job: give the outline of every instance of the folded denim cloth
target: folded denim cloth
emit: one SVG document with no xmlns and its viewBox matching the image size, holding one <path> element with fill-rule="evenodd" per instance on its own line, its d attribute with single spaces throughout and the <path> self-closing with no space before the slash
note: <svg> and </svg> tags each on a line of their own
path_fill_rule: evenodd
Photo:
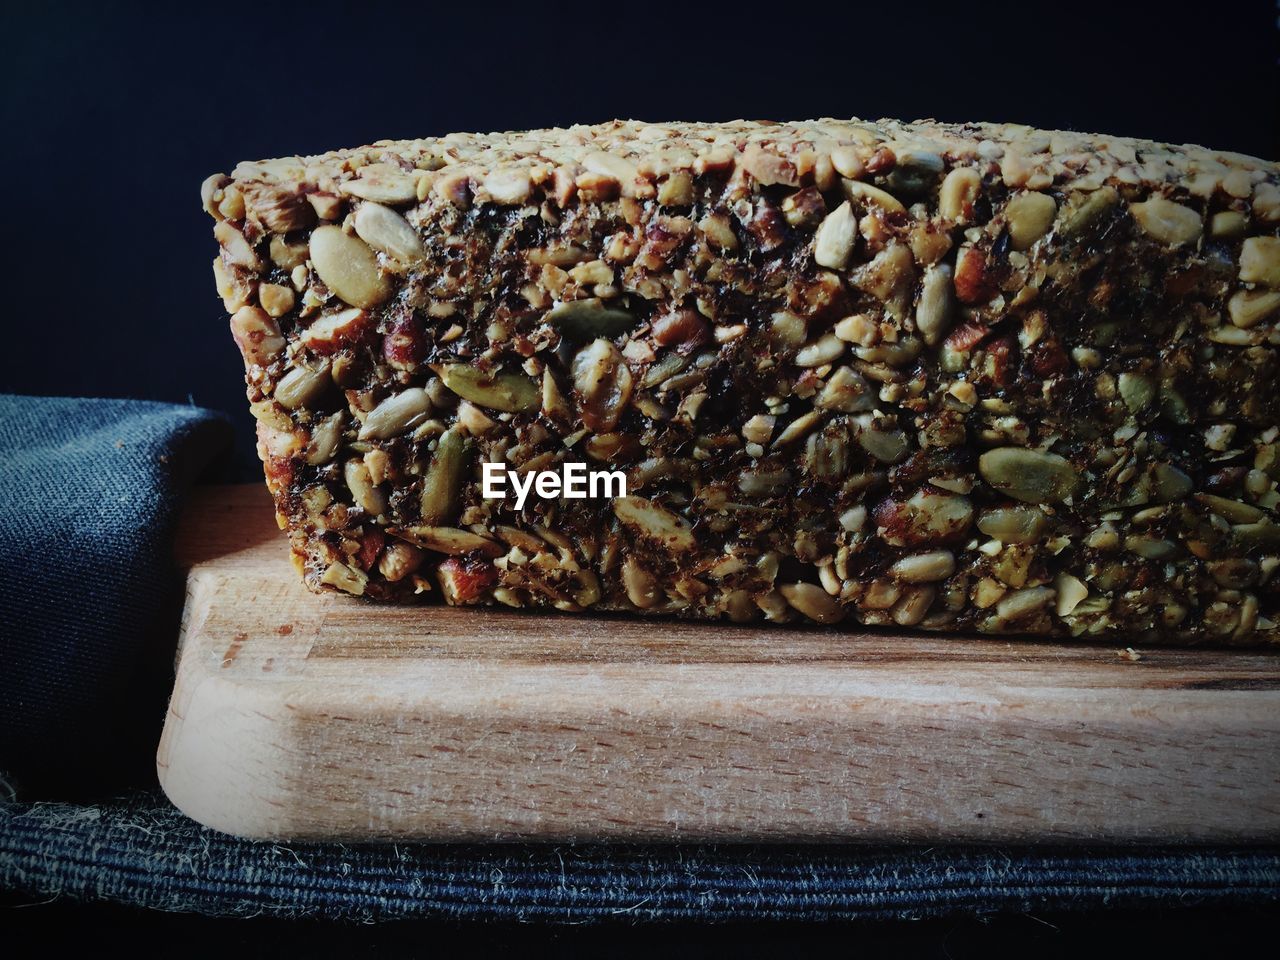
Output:
<svg viewBox="0 0 1280 960">
<path fill-rule="evenodd" d="M 835 919 L 1148 906 L 1280 902 L 1280 848 L 1089 848 L 721 846 L 375 845 L 274 844 L 239 840 L 203 829 L 176 811 L 154 788 L 153 756 L 162 723 L 182 591 L 169 557 L 170 537 L 183 490 L 229 440 L 227 423 L 208 411 L 153 403 L 0 397 L 0 536 L 15 546 L 18 563 L 0 602 L 0 768 L 17 772 L 21 798 L 0 796 L 0 889 L 40 899 L 55 895 L 217 915 L 313 915 L 362 919 L 431 916 L 578 921 L 593 919 Z M 60 770 L 59 792 L 103 793 L 104 771 L 124 771 L 148 788 L 97 805 L 47 801 Z"/>
<path fill-rule="evenodd" d="M 181 494 L 231 442 L 231 428 L 223 416 L 199 408 L 140 401 L 0 396 L 0 537 L 12 558 L 0 608 L 0 768 L 34 789 L 55 785 L 61 790 L 82 791 L 136 772 L 146 752 L 138 734 L 163 720 L 163 678 L 171 666 L 180 585 L 169 552 Z"/>
</svg>

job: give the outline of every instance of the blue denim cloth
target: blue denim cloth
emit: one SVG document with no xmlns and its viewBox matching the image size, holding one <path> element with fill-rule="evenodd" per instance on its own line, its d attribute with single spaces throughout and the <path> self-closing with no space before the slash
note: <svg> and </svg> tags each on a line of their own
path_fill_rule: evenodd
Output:
<svg viewBox="0 0 1280 960">
<path fill-rule="evenodd" d="M 93 809 L 53 804 L 0 808 L 0 886 L 15 887 L 39 899 L 57 895 L 216 915 L 324 916 L 363 920 L 439 916 L 513 920 L 788 920 L 918 918 L 960 913 L 1041 912 L 1114 907 L 1236 904 L 1274 900 L 1280 883 L 1280 850 L 1050 848 L 637 846 L 285 844 L 241 841 L 198 827 L 161 800 L 140 795 Z"/>
<path fill-rule="evenodd" d="M 720 846 L 374 845 L 275 844 L 239 840 L 201 828 L 174 810 L 154 788 L 150 773 L 169 682 L 181 585 L 169 560 L 169 540 L 182 492 L 228 442 L 227 423 L 207 411 L 153 403 L 0 397 L 0 538 L 12 547 L 0 613 L 0 766 L 12 772 L 19 794 L 0 798 L 0 888 L 41 899 L 56 895 L 218 915 L 313 915 L 356 918 L 435 916 L 576 921 L 595 919 L 815 919 L 937 916 L 945 913 L 1280 902 L 1280 848 L 1088 848 Z M 102 777 L 105 770 L 147 771 L 123 797 Z M 74 791 L 117 797 L 93 803 L 64 802 Z"/>
</svg>

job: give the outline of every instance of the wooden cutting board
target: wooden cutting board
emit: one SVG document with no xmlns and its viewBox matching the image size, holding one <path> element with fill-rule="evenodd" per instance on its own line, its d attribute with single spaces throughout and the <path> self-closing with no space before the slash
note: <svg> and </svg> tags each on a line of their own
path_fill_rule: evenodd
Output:
<svg viewBox="0 0 1280 960">
<path fill-rule="evenodd" d="M 486 839 L 979 841 L 1280 840 L 1280 656 L 1260 652 L 1144 649 L 1136 658 L 1117 648 L 853 631 L 753 627 L 427 607 L 395 608 L 307 592 L 298 582 L 264 488 L 256 486 L 206 490 L 189 509 L 179 540 L 179 559 L 190 570 L 176 683 L 158 756 L 160 781 L 175 804 L 201 823 L 238 835 L 278 838 L 482 840 Z"/>
</svg>

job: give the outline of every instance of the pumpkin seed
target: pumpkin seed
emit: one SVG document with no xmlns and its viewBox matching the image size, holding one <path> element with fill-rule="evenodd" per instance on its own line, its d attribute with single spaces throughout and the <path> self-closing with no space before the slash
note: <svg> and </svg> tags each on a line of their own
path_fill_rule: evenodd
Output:
<svg viewBox="0 0 1280 960">
<path fill-rule="evenodd" d="M 1078 488 L 1080 478 L 1070 462 L 1058 455 L 1020 447 L 1002 447 L 985 452 L 979 459 L 979 471 L 990 486 L 1012 498 L 1033 504 L 1062 502 L 1073 495 Z"/>
<path fill-rule="evenodd" d="M 1139 413 L 1151 404 L 1156 395 L 1157 387 L 1155 379 L 1148 375 L 1127 371 L 1120 373 L 1117 379 L 1118 388 L 1122 399 L 1128 409 L 1135 414 Z"/>
<path fill-rule="evenodd" d="M 1175 555 L 1178 551 L 1177 545 L 1171 541 L 1155 537 L 1137 534 L 1132 534 L 1125 537 L 1124 544 L 1125 549 L 1145 559 L 1156 561 L 1168 559 Z"/>
<path fill-rule="evenodd" d="M 1258 522 L 1232 525 L 1232 533 L 1236 540 L 1247 550 L 1258 549 L 1264 549 L 1273 550 L 1280 547 L 1280 525 L 1265 519 Z"/>
<path fill-rule="evenodd" d="M 606 304 L 597 297 L 565 302 L 557 305 L 546 314 L 545 321 L 558 329 L 564 334 L 575 339 L 588 340 L 600 337 L 613 338 L 633 328 L 637 322 L 636 318 L 626 310 Z"/>
<path fill-rule="evenodd" d="M 1243 589 L 1252 585 L 1256 582 L 1259 569 L 1258 564 L 1252 560 L 1245 558 L 1230 558 L 1221 560 L 1211 561 L 1206 564 L 1210 574 L 1218 585 L 1228 589 Z"/>
<path fill-rule="evenodd" d="M 1194 498 L 1214 513 L 1223 517 L 1233 524 L 1246 524 L 1255 523 L 1263 519 L 1265 515 L 1263 511 L 1256 507 L 1242 502 L 1206 493 L 1197 493 Z"/>
<path fill-rule="evenodd" d="M 1191 493 L 1194 487 L 1193 481 L 1186 473 L 1170 464 L 1161 462 L 1156 464 L 1152 471 L 1153 485 L 1152 492 L 1158 503 L 1171 503 L 1182 499 Z"/>
<path fill-rule="evenodd" d="M 1062 212 L 1062 223 L 1059 229 L 1060 235 L 1067 238 L 1075 237 L 1090 229 L 1104 217 L 1119 201 L 1119 195 L 1114 188 L 1105 187 L 1083 195 L 1076 194 Z"/>
<path fill-rule="evenodd" d="M 452 523 L 460 511 L 463 478 L 468 464 L 469 447 L 458 429 L 449 429 L 439 438 L 434 456 L 425 474 L 420 499 L 420 515 L 424 524 L 431 526 Z"/>
<path fill-rule="evenodd" d="M 905 433 L 899 429 L 878 427 L 871 414 L 863 414 L 855 419 L 858 425 L 857 440 L 864 450 L 876 459 L 885 463 L 898 463 L 909 453 L 910 445 Z"/>
<path fill-rule="evenodd" d="M 521 372 L 502 371 L 490 376 L 469 364 L 448 364 L 438 371 L 445 386 L 459 396 L 483 407 L 511 413 L 534 412 L 541 408 L 542 392 L 539 383 Z"/>
</svg>

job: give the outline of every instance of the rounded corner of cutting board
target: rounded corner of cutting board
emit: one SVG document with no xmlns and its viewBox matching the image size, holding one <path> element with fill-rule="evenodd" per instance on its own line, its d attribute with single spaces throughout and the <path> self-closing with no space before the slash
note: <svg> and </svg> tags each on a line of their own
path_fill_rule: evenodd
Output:
<svg viewBox="0 0 1280 960">
<path fill-rule="evenodd" d="M 295 779 L 283 775 L 288 756 L 282 736 L 290 721 L 284 688 L 250 683 L 208 672 L 181 671 L 171 699 L 156 757 L 157 776 L 163 792 L 180 811 L 203 826 L 247 839 L 277 839 L 296 836 L 312 825 L 299 822 L 295 812 L 300 808 L 287 785 Z"/>
</svg>

